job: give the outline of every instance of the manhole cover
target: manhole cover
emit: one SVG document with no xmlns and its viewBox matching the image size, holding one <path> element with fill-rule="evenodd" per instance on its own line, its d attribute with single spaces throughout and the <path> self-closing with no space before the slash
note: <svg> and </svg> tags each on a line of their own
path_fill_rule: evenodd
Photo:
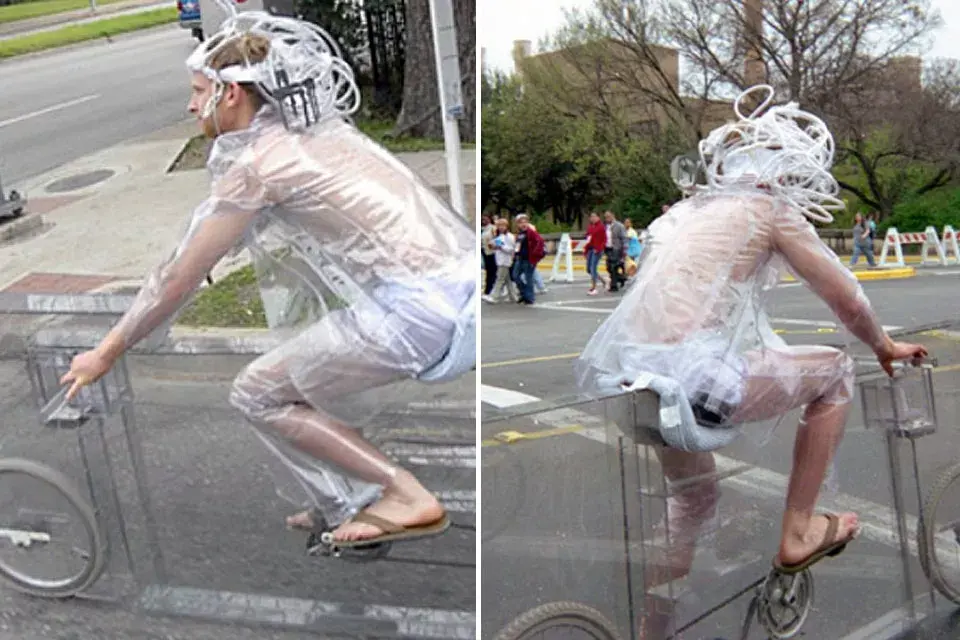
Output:
<svg viewBox="0 0 960 640">
<path fill-rule="evenodd" d="M 52 193 L 60 193 L 78 190 L 91 186 L 106 180 L 115 175 L 115 171 L 106 169 L 102 169 L 78 174 L 57 180 L 45 186 L 45 191 Z"/>
</svg>

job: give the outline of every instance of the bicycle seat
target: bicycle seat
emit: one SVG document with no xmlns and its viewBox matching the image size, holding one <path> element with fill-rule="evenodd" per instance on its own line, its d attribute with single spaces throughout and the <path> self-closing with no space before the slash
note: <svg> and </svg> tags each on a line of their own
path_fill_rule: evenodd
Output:
<svg viewBox="0 0 960 640">
<path fill-rule="evenodd" d="M 672 378 L 641 371 L 630 384 L 623 384 L 622 377 L 612 376 L 600 376 L 597 381 L 598 386 L 611 391 L 630 392 L 648 390 L 656 394 L 659 401 L 656 424 L 639 425 L 635 419 L 632 424 L 626 424 L 632 419 L 629 415 L 616 421 L 622 430 L 630 429 L 624 433 L 632 438 L 637 427 L 642 426 L 654 430 L 667 446 L 689 452 L 705 452 L 717 450 L 730 444 L 740 433 L 738 426 L 719 428 L 705 426 L 697 421 L 691 403 L 679 382 Z"/>
</svg>

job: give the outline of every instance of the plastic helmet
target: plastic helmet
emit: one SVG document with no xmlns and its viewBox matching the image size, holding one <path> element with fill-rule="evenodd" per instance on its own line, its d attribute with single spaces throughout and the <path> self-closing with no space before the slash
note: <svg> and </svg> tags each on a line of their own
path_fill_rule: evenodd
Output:
<svg viewBox="0 0 960 640">
<path fill-rule="evenodd" d="M 187 60 L 187 67 L 208 77 L 215 85 L 214 94 L 204 107 L 202 117 L 215 116 L 215 107 L 222 97 L 225 85 L 232 82 L 254 84 L 263 96 L 280 114 L 285 126 L 291 130 L 303 130 L 328 119 L 348 117 L 359 108 L 360 94 L 351 68 L 342 58 L 340 50 L 333 39 L 320 27 L 304 21 L 257 11 L 237 12 L 231 3 L 217 1 L 229 16 L 221 25 L 218 32 L 199 45 Z M 258 35 L 269 41 L 269 50 L 265 59 L 258 62 L 248 61 L 216 70 L 211 67 L 211 61 L 225 47 L 249 35 Z"/>
<path fill-rule="evenodd" d="M 839 185 L 831 173 L 835 150 L 833 137 L 822 120 L 793 103 L 770 107 L 774 92 L 769 85 L 759 85 L 742 92 L 733 103 L 737 120 L 713 130 L 699 145 L 699 167 L 706 181 L 706 185 L 696 185 L 696 189 L 710 192 L 740 190 L 746 187 L 765 188 L 803 211 L 812 220 L 827 223 L 834 221 L 831 211 L 842 210 L 845 205 L 838 197 Z M 745 98 L 756 92 L 766 92 L 766 96 L 753 111 L 746 115 L 741 111 Z M 691 173 L 674 171 L 674 177 L 682 191 L 689 192 L 695 188 L 688 179 L 678 180 L 682 175 L 687 178 Z"/>
</svg>

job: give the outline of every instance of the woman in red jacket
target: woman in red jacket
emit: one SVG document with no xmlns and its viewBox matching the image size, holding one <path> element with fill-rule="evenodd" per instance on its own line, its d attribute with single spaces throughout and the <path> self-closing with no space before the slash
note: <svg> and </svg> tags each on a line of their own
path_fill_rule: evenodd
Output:
<svg viewBox="0 0 960 640">
<path fill-rule="evenodd" d="M 598 271 L 598 267 L 602 256 L 604 256 L 607 242 L 606 233 L 606 229 L 597 213 L 592 213 L 589 218 L 590 223 L 587 230 L 587 237 L 585 247 L 587 266 L 587 271 L 591 279 L 591 287 L 587 295 L 597 295 L 596 285 L 601 279 Z"/>
</svg>

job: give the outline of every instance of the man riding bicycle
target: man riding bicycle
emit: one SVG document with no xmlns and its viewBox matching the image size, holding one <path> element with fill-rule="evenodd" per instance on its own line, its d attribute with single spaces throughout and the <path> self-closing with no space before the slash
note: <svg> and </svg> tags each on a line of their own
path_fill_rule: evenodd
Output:
<svg viewBox="0 0 960 640">
<path fill-rule="evenodd" d="M 810 221 L 832 222 L 830 211 L 844 207 L 831 171 L 834 141 L 822 121 L 793 104 L 767 108 L 773 89 L 761 87 L 771 95 L 749 116 L 739 113 L 743 99 L 756 90 L 747 91 L 735 104 L 738 120 L 714 130 L 700 145 L 701 169 L 707 185 L 681 184 L 692 196 L 674 205 L 650 226 L 650 235 L 635 282 L 622 302 L 592 337 L 576 364 L 579 385 L 592 392 L 648 388 L 661 397 L 660 428 L 667 445 L 659 451 L 663 472 L 671 483 L 699 477 L 703 480 L 668 499 L 668 521 L 676 544 L 670 549 L 670 574 L 660 581 L 683 576 L 689 571 L 699 531 L 715 514 L 719 495 L 712 452 L 741 435 L 741 425 L 780 417 L 794 409 L 802 408 L 775 566 L 784 573 L 796 573 L 840 549 L 859 533 L 856 513 L 814 513 L 819 492 L 842 436 L 854 393 L 854 362 L 848 354 L 828 346 L 788 346 L 771 328 L 764 309 L 768 293 L 776 286 L 785 265 L 829 306 L 846 328 L 872 349 L 884 370 L 891 374 L 893 361 L 926 356 L 923 345 L 894 342 L 885 332 L 856 278 L 821 240 Z"/>
<path fill-rule="evenodd" d="M 243 245 L 251 250 L 269 323 L 287 336 L 285 343 L 253 362 L 236 378 L 229 399 L 311 496 L 314 509 L 288 519 L 289 527 L 333 529 L 333 540 L 375 542 L 439 534 L 450 524 L 440 503 L 410 472 L 399 467 L 360 435 L 348 416 L 359 393 L 411 377 L 436 381 L 452 379 L 472 368 L 476 237 L 468 224 L 406 166 L 345 121 L 360 106 L 354 76 L 327 35 L 312 24 L 259 12 L 235 14 L 187 60 L 193 81 L 189 108 L 213 143 L 207 164 L 212 176 L 211 195 L 196 208 L 180 245 L 146 280 L 131 308 L 96 349 L 77 356 L 63 382 L 74 382 L 70 395 L 103 376 L 123 353 L 170 320 L 184 307 L 212 267 L 227 253 Z"/>
</svg>

